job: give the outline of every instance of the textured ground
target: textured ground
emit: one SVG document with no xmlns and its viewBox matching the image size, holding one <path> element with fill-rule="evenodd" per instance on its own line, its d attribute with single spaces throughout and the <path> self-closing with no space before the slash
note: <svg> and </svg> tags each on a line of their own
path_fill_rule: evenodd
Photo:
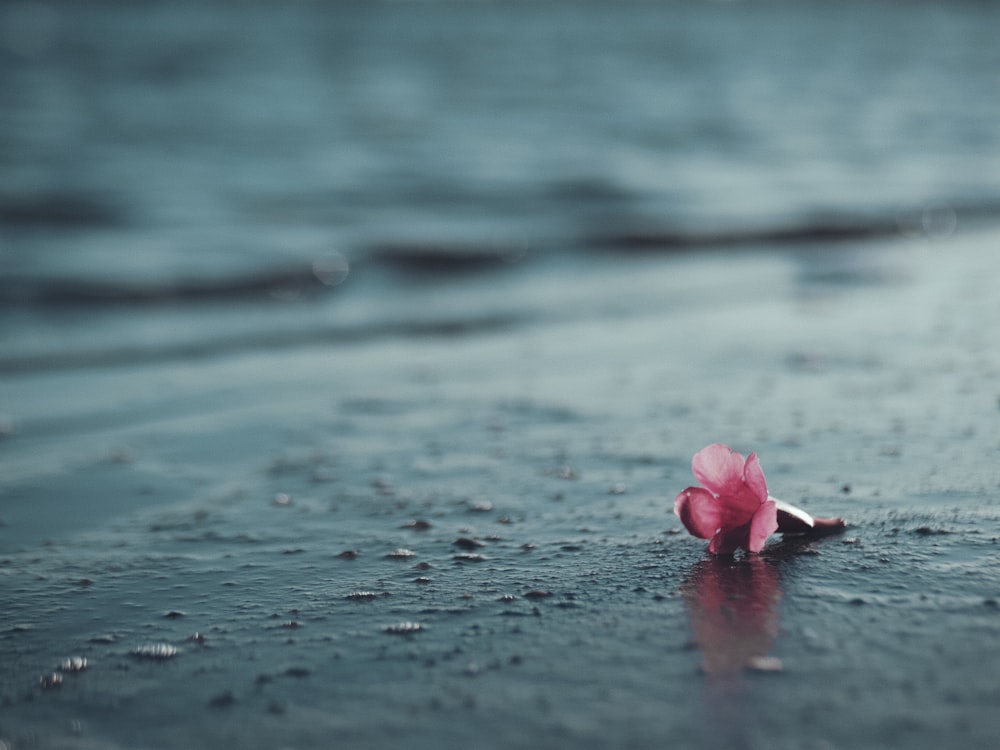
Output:
<svg viewBox="0 0 1000 750">
<path fill-rule="evenodd" d="M 428 283 L 427 297 L 460 309 L 467 294 L 506 300 L 507 325 L 406 336 L 386 335 L 192 359 L 7 375 L 0 520 L 0 748 L 330 747 L 621 747 L 846 748 L 988 746 L 1000 740 L 998 537 L 998 333 L 996 235 L 969 233 L 935 243 L 894 242 L 803 254 L 756 251 L 564 265 L 557 259 L 480 287 Z M 850 522 L 845 534 L 812 542 L 775 541 L 759 559 L 712 560 L 669 512 L 674 494 L 691 482 L 690 455 L 714 440 L 759 453 L 772 493 L 818 514 L 840 514 Z M 58 667 L 73 656 L 88 660 L 82 672 Z"/>
</svg>

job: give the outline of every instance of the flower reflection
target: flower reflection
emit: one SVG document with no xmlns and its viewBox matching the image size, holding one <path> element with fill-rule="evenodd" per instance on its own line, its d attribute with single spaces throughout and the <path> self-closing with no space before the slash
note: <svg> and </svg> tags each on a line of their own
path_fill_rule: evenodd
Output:
<svg viewBox="0 0 1000 750">
<path fill-rule="evenodd" d="M 713 557 L 700 561 L 680 589 L 687 605 L 695 639 L 703 655 L 702 669 L 706 675 L 716 677 L 740 675 L 745 669 L 768 670 L 780 669 L 780 662 L 768 656 L 779 627 L 778 606 L 782 595 L 778 571 L 775 566 L 756 556 L 749 556 L 739 561 L 722 557 Z"/>
</svg>

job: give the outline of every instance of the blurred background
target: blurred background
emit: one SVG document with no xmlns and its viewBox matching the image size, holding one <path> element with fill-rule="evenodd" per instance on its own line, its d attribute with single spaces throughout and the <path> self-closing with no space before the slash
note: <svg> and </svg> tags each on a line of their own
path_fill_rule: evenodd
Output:
<svg viewBox="0 0 1000 750">
<path fill-rule="evenodd" d="M 1000 216 L 1000 47 L 995 43 L 1000 7 L 983 2 L 809 2 L 798 0 L 727 2 L 38 2 L 24 0 L 0 8 L 0 373 L 174 358 L 476 322 L 498 325 L 552 312 L 556 297 L 503 281 L 553 262 L 562 264 L 552 283 L 566 285 L 596 258 L 764 246 L 800 250 L 817 243 L 950 235 L 958 227 Z"/>
</svg>

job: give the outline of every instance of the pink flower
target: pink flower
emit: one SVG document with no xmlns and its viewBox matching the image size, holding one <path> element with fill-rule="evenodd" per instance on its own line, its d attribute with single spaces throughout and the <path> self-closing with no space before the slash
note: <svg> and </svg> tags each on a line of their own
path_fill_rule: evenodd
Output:
<svg viewBox="0 0 1000 750">
<path fill-rule="evenodd" d="M 788 534 L 829 533 L 844 528 L 842 519 L 817 519 L 797 508 L 769 496 L 765 478 L 756 454 L 752 453 L 746 458 L 725 445 L 717 443 L 704 448 L 692 458 L 692 471 L 702 486 L 685 488 L 675 499 L 675 511 L 689 532 L 699 538 L 710 539 L 709 552 L 720 555 L 733 553 L 741 548 L 753 553 L 761 552 L 769 535 L 777 531 Z"/>
</svg>

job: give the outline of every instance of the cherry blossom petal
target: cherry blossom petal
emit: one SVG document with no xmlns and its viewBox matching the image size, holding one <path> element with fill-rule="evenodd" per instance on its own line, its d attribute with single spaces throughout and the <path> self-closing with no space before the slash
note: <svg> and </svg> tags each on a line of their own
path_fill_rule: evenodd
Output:
<svg viewBox="0 0 1000 750">
<path fill-rule="evenodd" d="M 720 496 L 737 495 L 742 491 L 745 462 L 743 456 L 724 444 L 717 443 L 708 446 L 696 453 L 692 460 L 692 471 L 703 487 Z"/>
<path fill-rule="evenodd" d="M 675 498 L 675 512 L 687 530 L 695 537 L 706 539 L 712 538 L 723 524 L 723 509 L 719 499 L 707 490 L 701 487 L 688 487 Z"/>
<path fill-rule="evenodd" d="M 731 555 L 739 548 L 747 546 L 752 523 L 748 522 L 740 526 L 728 528 L 724 528 L 713 536 L 709 545 L 708 551 L 713 554 L 720 555 Z"/>
<path fill-rule="evenodd" d="M 769 536 L 778 529 L 777 508 L 775 501 L 769 501 L 762 504 L 755 513 L 751 521 L 746 549 L 750 552 L 761 552 Z"/>
<path fill-rule="evenodd" d="M 745 463 L 743 475 L 745 485 L 762 504 L 769 499 L 766 481 L 756 453 L 754 452 L 749 455 Z"/>
</svg>

